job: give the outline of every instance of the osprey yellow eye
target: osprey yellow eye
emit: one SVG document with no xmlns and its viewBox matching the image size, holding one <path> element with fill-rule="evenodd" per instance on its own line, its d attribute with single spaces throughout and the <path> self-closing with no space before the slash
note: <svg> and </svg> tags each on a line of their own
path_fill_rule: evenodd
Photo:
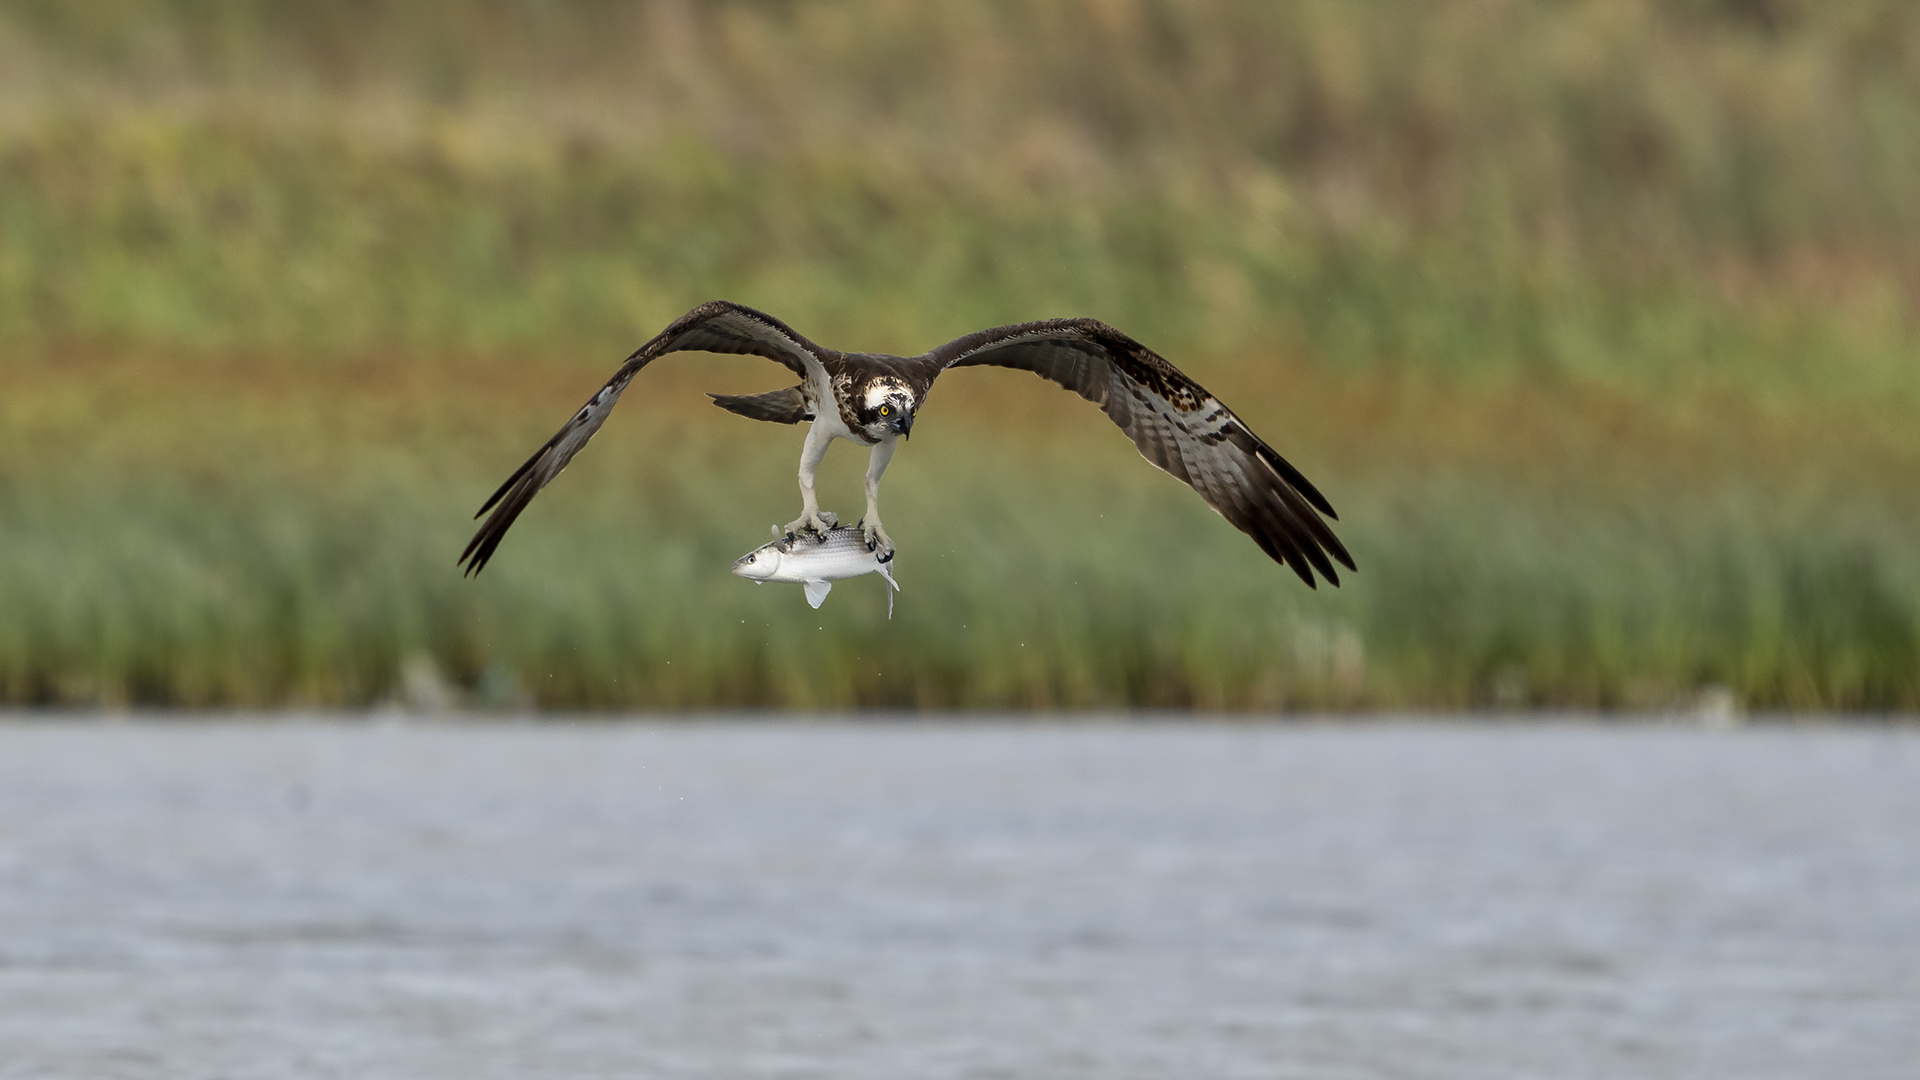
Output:
<svg viewBox="0 0 1920 1080">
<path fill-rule="evenodd" d="M 882 416 L 888 416 L 891 412 L 890 406 L 882 405 L 878 413 Z"/>
</svg>

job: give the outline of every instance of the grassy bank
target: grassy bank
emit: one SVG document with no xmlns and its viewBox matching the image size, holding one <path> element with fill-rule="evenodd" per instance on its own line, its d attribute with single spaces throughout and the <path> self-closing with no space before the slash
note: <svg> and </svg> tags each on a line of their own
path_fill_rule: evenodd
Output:
<svg viewBox="0 0 1920 1080">
<path fill-rule="evenodd" d="M 1667 706 L 1720 686 L 1756 708 L 1920 708 L 1920 433 L 1913 295 L 1920 278 L 1920 22 L 1901 3 L 1082 3 L 942 4 L 253 3 L 52 5 L 0 1 L 0 701 L 362 705 L 393 697 L 428 666 L 476 700 L 561 706 Z M 912 351 L 986 324 L 1070 313 L 1104 317 L 1172 356 L 1237 407 L 1331 495 L 1362 569 L 1342 590 L 1307 593 L 1184 490 L 1152 472 L 1092 408 L 1017 375 L 967 372 L 942 385 L 886 493 L 906 591 L 891 624 L 875 581 L 844 583 L 817 615 L 791 590 L 747 587 L 723 568 L 793 507 L 794 432 L 722 416 L 696 391 L 771 388 L 773 372 L 740 361 L 681 358 L 659 373 L 530 515 L 479 582 L 451 570 L 473 508 L 637 343 L 687 306 L 720 295 L 766 308 L 831 345 Z M 853 509 L 856 461 L 841 447 L 828 506 Z"/>
<path fill-rule="evenodd" d="M 908 349 L 985 324 L 1068 310 L 1106 316 L 1176 350 L 1224 351 L 1277 341 L 1319 363 L 1429 369 L 1451 375 L 1905 387 L 1920 170 L 1920 16 L 1904 3 L 1562 3 L 1468 0 L 1443 5 L 1029 0 L 1017 3 L 614 4 L 488 0 L 340 5 L 137 0 L 82 6 L 0 2 L 0 223 L 0 341 L 101 341 L 331 355 L 399 349 L 539 352 L 631 339 L 712 295 L 764 302 L 826 337 Z"/>
<path fill-rule="evenodd" d="M 1152 472 L 1093 408 L 1018 374 L 969 372 L 944 384 L 888 482 L 903 592 L 891 623 L 876 579 L 843 583 L 817 614 L 788 586 L 751 587 L 724 567 L 793 509 L 794 430 L 724 417 L 696 393 L 766 385 L 755 363 L 683 359 L 659 373 L 521 524 L 484 577 L 463 581 L 451 567 L 478 501 L 600 377 L 597 367 L 493 361 L 361 365 L 320 375 L 281 364 L 177 359 L 48 364 L 13 405 L 39 420 L 14 425 L 4 497 L 9 555 L 0 585 L 0 695 L 18 703 L 367 704 L 404 694 L 407 664 L 429 664 L 477 701 L 575 707 L 804 706 L 1195 706 L 1236 709 L 1486 705 L 1674 706 L 1718 685 L 1758 708 L 1910 708 L 1920 703 L 1920 580 L 1906 542 L 1920 523 L 1905 484 L 1916 468 L 1910 441 L 1855 409 L 1776 415 L 1719 401 L 1648 402 L 1592 391 L 1409 389 L 1402 380 L 1333 375 L 1283 364 L 1215 378 L 1332 493 L 1362 570 L 1341 589 L 1309 593 L 1178 485 Z M 859 455 L 835 453 L 822 489 L 828 507 L 856 508 Z M 1849 456 L 1845 489 L 1818 463 Z"/>
</svg>

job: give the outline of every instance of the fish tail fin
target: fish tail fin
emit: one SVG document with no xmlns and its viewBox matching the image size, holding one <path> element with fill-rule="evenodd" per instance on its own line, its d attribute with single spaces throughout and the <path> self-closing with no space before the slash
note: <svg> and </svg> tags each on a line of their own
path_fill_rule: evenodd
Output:
<svg viewBox="0 0 1920 1080">
<path fill-rule="evenodd" d="M 889 604 L 888 611 L 889 619 L 893 618 L 895 597 L 900 588 L 893 576 L 888 563 L 880 563 L 877 568 L 879 573 L 887 583 L 889 590 L 887 595 Z"/>
<path fill-rule="evenodd" d="M 830 581 L 822 580 L 809 580 L 804 583 L 805 597 L 812 608 L 818 609 L 833 587 Z"/>
</svg>

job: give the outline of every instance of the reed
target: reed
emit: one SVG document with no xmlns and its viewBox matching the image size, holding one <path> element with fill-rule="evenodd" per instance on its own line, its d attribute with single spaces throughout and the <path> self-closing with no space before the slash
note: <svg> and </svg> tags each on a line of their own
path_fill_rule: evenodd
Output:
<svg viewBox="0 0 1920 1080">
<path fill-rule="evenodd" d="M 1332 493 L 1362 570 L 1338 590 L 1306 591 L 1177 484 L 1152 472 L 1093 408 L 1012 372 L 944 382 L 886 492 L 905 591 L 891 623 L 877 582 L 845 582 L 817 613 L 791 587 L 748 585 L 725 566 L 792 510 L 793 430 L 705 412 L 698 389 L 738 391 L 767 381 L 754 361 L 671 360 L 646 375 L 590 450 L 538 501 L 483 577 L 462 580 L 452 566 L 480 498 L 600 381 L 597 366 L 474 360 L 302 371 L 282 362 L 137 358 L 38 365 L 19 383 L 3 497 L 8 553 L 0 585 L 0 697 L 18 703 L 362 706 L 406 697 L 410 663 L 477 703 L 583 708 L 792 707 L 1195 707 L 1244 710 L 1462 706 L 1676 707 L 1717 686 L 1756 708 L 1893 708 L 1920 705 L 1920 582 L 1906 548 L 1920 517 L 1906 487 L 1914 456 L 1903 430 L 1812 407 L 1789 420 L 1702 401 L 1674 405 L 1571 390 L 1409 390 L 1402 381 L 1272 365 L 1220 385 Z M 1785 463 L 1824 453 L 1837 428 L 1854 455 L 1851 487 L 1835 491 L 1816 463 L 1796 479 Z M 825 505 L 853 510 L 860 460 L 830 455 Z"/>
<path fill-rule="evenodd" d="M 1915 216 L 1920 205 L 1920 13 L 1893 1 L 1302 3 L 1025 0 L 1009 3 L 624 4 L 511 0 L 49 4 L 0 1 L 0 702 L 215 705 L 374 704 L 442 683 L 477 703 L 584 708 L 738 706 L 1327 708 L 1510 705 L 1669 707 L 1720 686 L 1757 708 L 1920 708 L 1920 526 Z M 1308 593 L 1180 487 L 1153 474 L 1086 403 L 1007 374 L 965 373 L 944 381 L 886 493 L 906 591 L 890 624 L 877 588 L 844 584 L 817 614 L 790 591 L 730 579 L 725 564 L 793 512 L 794 433 L 685 407 L 704 389 L 767 389 L 766 373 L 742 360 L 676 360 L 656 373 L 474 582 L 452 571 L 473 507 L 640 340 L 690 305 L 719 295 L 760 306 L 836 346 L 913 351 L 982 325 L 1070 313 L 1106 318 L 1176 359 L 1239 409 L 1332 495 L 1363 571 L 1340 590 Z M 836 500 L 846 510 L 858 487 L 843 447 Z"/>
</svg>

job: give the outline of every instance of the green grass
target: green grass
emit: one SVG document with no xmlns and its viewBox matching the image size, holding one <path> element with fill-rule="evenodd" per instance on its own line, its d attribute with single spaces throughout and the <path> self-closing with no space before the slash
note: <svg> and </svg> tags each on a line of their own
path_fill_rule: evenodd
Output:
<svg viewBox="0 0 1920 1080">
<path fill-rule="evenodd" d="M 127 0 L 93 5 L 0 2 L 0 702 L 365 706 L 397 695 L 423 656 L 478 702 L 595 708 L 732 706 L 1353 708 L 1506 705 L 1666 708 L 1722 685 L 1753 708 L 1920 709 L 1919 414 L 1920 14 L 1895 2 L 1447 3 L 1087 2 L 636 5 L 485 0 L 425 4 Z M 589 452 L 538 502 L 478 581 L 453 570 L 474 507 L 636 344 L 693 303 L 722 296 L 760 306 L 838 347 L 916 351 L 979 326 L 1066 313 L 1100 316 L 1157 347 L 1219 392 L 1330 494 L 1362 572 L 1311 594 L 1179 486 L 1153 473 L 1090 406 L 1017 375 L 960 372 L 942 385 L 886 485 L 904 592 L 890 623 L 878 581 L 845 582 L 817 614 L 791 589 L 733 580 L 725 565 L 795 511 L 796 433 L 708 410 L 696 391 L 773 387 L 778 370 L 684 357 L 647 376 Z M 855 509 L 857 455 L 838 447 L 829 508 Z"/>
<path fill-rule="evenodd" d="M 638 509 L 604 496 L 557 496 L 480 583 L 461 582 L 449 569 L 461 502 L 413 487 L 375 485 L 316 504 L 280 491 L 223 491 L 212 515 L 203 492 L 164 487 L 110 490 L 56 505 L 11 493 L 0 692 L 15 703 L 368 704 L 394 695 L 403 662 L 424 655 L 479 698 L 566 707 L 1193 707 L 1228 709 L 1538 705 L 1658 708 L 1682 704 L 1704 686 L 1724 685 L 1756 708 L 1912 708 L 1919 703 L 1915 572 L 1904 548 L 1888 542 L 1912 521 L 1779 525 L 1732 510 L 1686 523 L 1623 521 L 1595 512 L 1546 522 L 1480 492 L 1473 527 L 1459 523 L 1459 498 L 1358 505 L 1347 534 L 1365 569 L 1339 595 L 1307 596 L 1223 525 L 1166 492 L 1102 499 L 1059 497 L 1036 509 L 1031 484 L 1011 491 L 971 478 L 953 498 L 896 497 L 902 593 L 892 622 L 876 579 L 842 583 L 819 613 L 806 609 L 797 588 L 753 587 L 724 571 L 791 498 L 761 497 L 759 519 L 742 510 L 699 515 L 685 489 Z M 992 515 L 993 524 L 937 527 L 954 513 Z"/>
<path fill-rule="evenodd" d="M 1083 401 L 1013 373 L 964 372 L 943 385 L 889 475 L 888 508 L 904 590 L 891 623 L 877 579 L 844 582 L 818 613 L 791 586 L 751 586 L 725 567 L 792 512 L 796 431 L 710 412 L 695 388 L 735 390 L 767 382 L 755 361 L 683 358 L 647 375 L 588 453 L 537 502 L 482 577 L 463 580 L 452 566 L 479 500 L 598 380 L 594 367 L 480 361 L 298 373 L 276 364 L 150 359 L 37 366 L 25 385 L 37 423 L 16 423 L 8 461 L 37 464 L 0 486 L 9 553 L 0 589 L 0 697 L 21 703 L 370 704 L 399 694 L 405 664 L 423 656 L 477 701 L 589 708 L 735 706 L 1333 708 L 1534 705 L 1664 708 L 1721 685 L 1754 707 L 1887 709 L 1920 705 L 1920 578 L 1906 548 L 1920 517 L 1901 485 L 1914 468 L 1907 448 L 1855 427 L 1855 486 L 1843 491 L 1752 457 L 1766 421 L 1695 402 L 1662 417 L 1643 405 L 1585 393 L 1403 393 L 1398 382 L 1280 370 L 1236 388 L 1259 426 L 1310 445 L 1298 458 L 1333 496 L 1362 571 L 1339 589 L 1309 593 L 1179 485 L 1143 465 L 1121 435 Z M 862 459 L 840 447 L 822 484 L 826 506 L 853 510 Z M 1846 421 L 1770 430 L 1773 458 L 1796 459 Z M 1003 406 L 1020 418 L 1011 433 L 992 418 Z M 1262 386 L 1298 388 L 1290 405 Z"/>
</svg>

